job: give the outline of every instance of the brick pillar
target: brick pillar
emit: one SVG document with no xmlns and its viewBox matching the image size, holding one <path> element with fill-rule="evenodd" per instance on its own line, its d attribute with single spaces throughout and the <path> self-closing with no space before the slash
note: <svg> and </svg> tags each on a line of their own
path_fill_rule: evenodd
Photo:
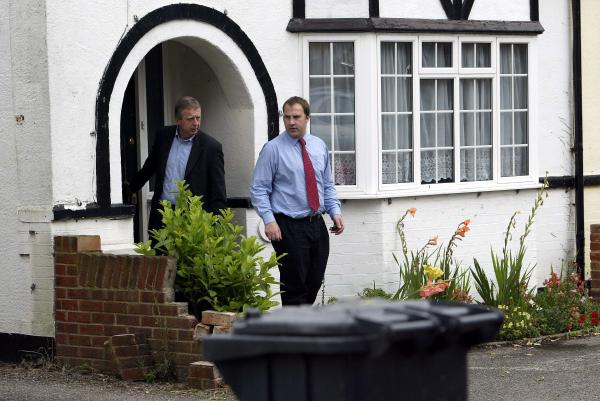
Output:
<svg viewBox="0 0 600 401">
<path fill-rule="evenodd" d="M 600 224 L 592 224 L 590 227 L 590 257 L 591 279 L 591 296 L 595 297 L 600 298 Z"/>
</svg>

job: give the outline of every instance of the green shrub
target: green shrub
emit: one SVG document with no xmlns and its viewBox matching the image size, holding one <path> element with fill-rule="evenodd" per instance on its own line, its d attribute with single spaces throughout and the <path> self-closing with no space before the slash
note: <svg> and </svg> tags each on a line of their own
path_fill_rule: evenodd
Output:
<svg viewBox="0 0 600 401">
<path fill-rule="evenodd" d="M 507 341 L 525 338 L 537 337 L 540 333 L 536 326 L 536 322 L 531 313 L 531 308 L 519 305 L 498 305 L 498 309 L 504 311 L 505 319 L 500 329 L 497 339 L 503 341 Z"/>
<path fill-rule="evenodd" d="M 155 255 L 158 250 L 177 259 L 177 275 L 174 288 L 183 294 L 189 301 L 200 305 L 200 310 L 209 308 L 219 311 L 241 312 L 254 307 L 264 312 L 279 303 L 271 299 L 279 293 L 272 292 L 271 286 L 277 283 L 269 271 L 278 265 L 278 258 L 274 253 L 266 260 L 258 254 L 266 247 L 257 241 L 256 237 L 246 237 L 241 234 L 242 227 L 232 223 L 233 213 L 230 209 L 222 210 L 220 214 L 213 214 L 203 210 L 201 197 L 192 195 L 183 181 L 177 183 L 179 192 L 174 210 L 167 201 L 163 201 L 162 219 L 163 227 L 150 233 L 157 241 L 155 249 L 151 248 L 150 241 L 137 244 L 136 252 L 148 255 Z"/>
</svg>

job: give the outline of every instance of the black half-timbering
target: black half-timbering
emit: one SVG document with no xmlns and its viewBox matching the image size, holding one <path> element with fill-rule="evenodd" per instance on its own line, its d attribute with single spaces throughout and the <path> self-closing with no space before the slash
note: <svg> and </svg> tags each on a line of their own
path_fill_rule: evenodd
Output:
<svg viewBox="0 0 600 401">
<path fill-rule="evenodd" d="M 97 198 L 99 209 L 111 209 L 110 186 L 109 129 L 109 105 L 115 82 L 122 66 L 133 47 L 145 34 L 158 25 L 177 20 L 193 20 L 209 24 L 219 29 L 229 36 L 242 51 L 247 58 L 263 91 L 267 111 L 269 140 L 278 135 L 279 127 L 279 119 L 276 93 L 271 78 L 261 57 L 253 43 L 250 39 L 238 25 L 224 14 L 208 7 L 192 4 L 173 4 L 152 11 L 138 21 L 127 33 L 119 43 L 104 72 L 100 85 L 96 103 L 96 132 L 97 136 L 96 153 Z"/>
</svg>

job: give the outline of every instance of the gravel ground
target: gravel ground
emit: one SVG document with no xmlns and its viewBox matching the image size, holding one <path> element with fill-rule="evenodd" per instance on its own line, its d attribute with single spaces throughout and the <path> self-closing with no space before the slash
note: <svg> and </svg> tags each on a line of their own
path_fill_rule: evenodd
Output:
<svg viewBox="0 0 600 401">
<path fill-rule="evenodd" d="M 596 333 L 582 338 L 556 339 L 520 344 L 507 344 L 495 347 L 475 347 L 468 355 L 469 401 L 599 401 L 598 378 L 600 371 L 600 335 Z M 226 388 L 213 391 L 201 391 L 187 388 L 185 384 L 126 382 L 112 376 L 72 369 L 61 369 L 52 364 L 36 368 L 23 365 L 0 364 L 0 401 L 175 401 L 236 401 L 235 396 Z"/>
<path fill-rule="evenodd" d="M 73 369 L 61 369 L 54 365 L 33 368 L 25 365 L 0 364 L 0 401 L 143 401 L 233 401 L 237 400 L 227 388 L 210 391 L 202 391 L 188 388 L 185 384 L 177 383 L 160 383 L 126 382 L 112 376 Z"/>
</svg>

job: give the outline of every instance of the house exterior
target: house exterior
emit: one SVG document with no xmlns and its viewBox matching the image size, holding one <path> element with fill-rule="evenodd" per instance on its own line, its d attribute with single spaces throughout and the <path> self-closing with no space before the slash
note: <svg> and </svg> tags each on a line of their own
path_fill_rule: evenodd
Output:
<svg viewBox="0 0 600 401">
<path fill-rule="evenodd" d="M 600 161 L 597 156 L 600 151 L 600 136 L 598 132 L 598 124 L 599 100 L 597 90 L 600 86 L 597 76 L 597 72 L 600 67 L 600 56 L 597 51 L 598 40 L 600 29 L 595 22 L 595 17 L 600 16 L 600 3 L 589 1 L 581 1 L 580 7 L 581 41 L 581 77 L 582 141 L 584 145 L 582 151 L 582 163 L 583 175 L 586 185 L 584 190 L 583 227 L 585 231 L 584 239 L 585 243 L 585 261 L 586 269 L 592 279 L 592 289 L 595 296 L 600 295 L 600 281 L 595 281 L 600 279 L 600 255 L 596 255 L 600 249 L 596 243 L 600 242 L 600 186 Z"/>
<path fill-rule="evenodd" d="M 528 238 L 528 261 L 536 264 L 531 285 L 540 285 L 553 266 L 555 270 L 575 257 L 575 192 L 558 177 L 573 177 L 571 1 L 565 0 L 417 0 L 279 1 L 191 0 L 185 4 L 166 0 L 103 2 L 12 0 L 0 3 L 0 169 L 1 246 L 0 333 L 45 338 L 54 336 L 53 236 L 61 235 L 100 234 L 104 252 L 128 252 L 135 240 L 143 239 L 151 183 L 136 198 L 128 198 L 123 188 L 131 174 L 143 163 L 157 127 L 173 122 L 173 101 L 185 94 L 197 97 L 203 105 L 203 129 L 223 143 L 229 203 L 249 235 L 261 235 L 260 219 L 248 204 L 248 189 L 253 167 L 263 144 L 283 130 L 279 109 L 287 97 L 300 94 L 312 103 L 311 131 L 329 144 L 334 176 L 343 209 L 346 232 L 332 239 L 324 296 L 348 297 L 371 285 L 392 290 L 399 279 L 393 253 L 400 249 L 394 225 L 407 208 L 417 207 L 417 215 L 405 222 L 410 247 L 420 247 L 435 235 L 446 242 L 461 221 L 469 218 L 471 230 L 454 253 L 466 268 L 474 257 L 490 270 L 490 246 L 500 250 L 510 216 L 521 209 L 513 242 L 517 240 L 542 178 L 549 175 L 552 186 Z"/>
</svg>

